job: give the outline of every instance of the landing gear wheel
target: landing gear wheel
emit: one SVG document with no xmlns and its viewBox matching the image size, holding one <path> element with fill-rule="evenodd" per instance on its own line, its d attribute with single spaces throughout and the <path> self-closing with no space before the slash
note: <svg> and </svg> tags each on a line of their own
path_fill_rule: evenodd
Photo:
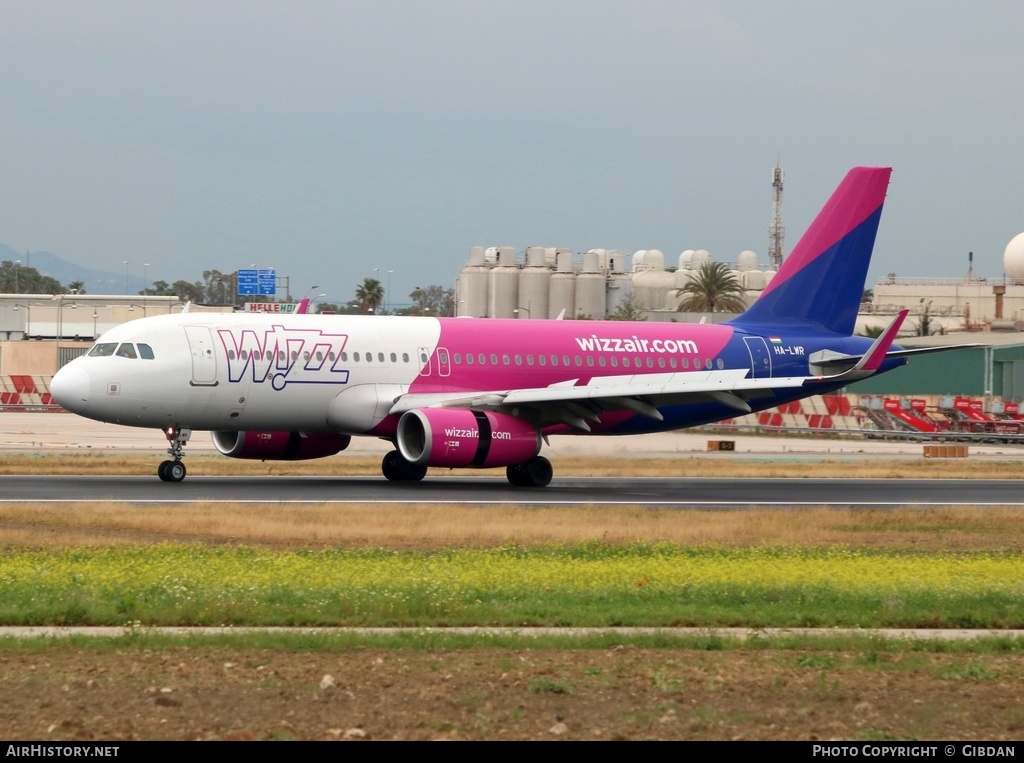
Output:
<svg viewBox="0 0 1024 763">
<path fill-rule="evenodd" d="M 185 465 L 180 461 L 164 460 L 159 466 L 157 472 L 160 479 L 166 482 L 179 482 L 183 481 L 187 473 Z"/>
<path fill-rule="evenodd" d="M 383 476 L 390 481 L 421 481 L 426 474 L 427 467 L 410 463 L 404 459 L 398 451 L 391 451 L 384 456 L 381 466 Z"/>
<path fill-rule="evenodd" d="M 158 467 L 157 474 L 162 481 L 169 482 L 182 482 L 187 474 L 186 466 L 180 461 L 184 454 L 184 448 L 191 436 L 193 430 L 186 428 L 179 428 L 175 425 L 162 430 L 170 445 L 167 452 L 171 456 L 170 460 L 163 461 Z"/>
<path fill-rule="evenodd" d="M 187 473 L 185 465 L 180 461 L 171 461 L 169 466 L 164 470 L 167 480 L 165 481 L 174 482 L 179 482 L 183 481 Z"/>
<path fill-rule="evenodd" d="M 514 486 L 523 487 L 545 487 L 550 483 L 553 476 L 553 469 L 549 460 L 542 456 L 538 456 L 524 463 L 508 466 L 506 472 L 508 481 Z"/>
</svg>

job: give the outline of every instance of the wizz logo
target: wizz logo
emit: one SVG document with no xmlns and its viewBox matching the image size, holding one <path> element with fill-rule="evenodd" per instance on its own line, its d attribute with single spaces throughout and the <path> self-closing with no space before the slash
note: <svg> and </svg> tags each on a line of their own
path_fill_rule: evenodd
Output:
<svg viewBox="0 0 1024 763">
<path fill-rule="evenodd" d="M 316 384 L 344 384 L 348 382 L 349 371 L 338 367 L 348 336 L 339 334 L 328 334 L 316 329 L 288 329 L 282 326 L 274 326 L 268 331 L 218 329 L 218 334 L 226 352 L 229 382 L 239 382 L 249 376 L 253 382 L 263 383 L 269 380 L 274 390 L 280 390 L 290 383 Z"/>
</svg>

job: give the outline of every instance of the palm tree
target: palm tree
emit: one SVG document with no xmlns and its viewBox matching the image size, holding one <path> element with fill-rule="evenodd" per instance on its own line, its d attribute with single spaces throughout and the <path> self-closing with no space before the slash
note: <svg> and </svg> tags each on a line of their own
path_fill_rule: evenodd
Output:
<svg viewBox="0 0 1024 763">
<path fill-rule="evenodd" d="M 375 313 L 377 309 L 383 301 L 384 293 L 384 289 L 380 281 L 375 278 L 364 278 L 362 285 L 358 286 L 355 291 L 355 297 L 359 304 L 360 312 L 364 314 L 369 313 Z"/>
<path fill-rule="evenodd" d="M 677 296 L 686 296 L 676 310 L 683 312 L 721 312 L 740 313 L 746 309 L 745 292 L 737 278 L 731 273 L 723 262 L 707 262 L 702 265 L 691 282 L 676 291 Z"/>
</svg>

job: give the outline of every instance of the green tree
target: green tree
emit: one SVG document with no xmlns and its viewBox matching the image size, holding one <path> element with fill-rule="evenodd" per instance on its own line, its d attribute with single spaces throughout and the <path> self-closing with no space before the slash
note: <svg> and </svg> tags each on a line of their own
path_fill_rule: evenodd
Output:
<svg viewBox="0 0 1024 763">
<path fill-rule="evenodd" d="M 676 310 L 682 312 L 719 312 L 740 313 L 746 309 L 745 292 L 737 278 L 730 273 L 725 263 L 715 262 L 707 262 L 702 265 L 691 282 L 682 288 L 676 290 L 676 296 L 686 296 Z"/>
<path fill-rule="evenodd" d="M 384 288 L 380 281 L 376 279 L 367 277 L 362 281 L 364 282 L 355 289 L 355 300 L 358 304 L 359 312 L 363 314 L 371 313 L 375 313 L 380 305 L 383 301 L 384 293 Z"/>
<path fill-rule="evenodd" d="M 409 294 L 414 303 L 410 314 L 449 317 L 454 316 L 454 289 L 433 284 L 426 287 L 417 287 Z"/>
<path fill-rule="evenodd" d="M 931 336 L 935 331 L 930 313 L 931 301 L 929 301 L 925 304 L 922 299 L 922 310 L 917 327 L 917 336 Z"/>
<path fill-rule="evenodd" d="M 885 326 L 865 326 L 860 334 L 862 336 L 874 339 L 881 335 L 885 331 Z"/>
<path fill-rule="evenodd" d="M 614 311 L 607 316 L 607 320 L 618 321 L 646 321 L 647 318 L 643 308 L 631 297 L 624 302 L 618 305 Z"/>
<path fill-rule="evenodd" d="M 0 291 L 7 293 L 40 294 L 56 294 L 65 293 L 65 289 L 60 282 L 53 278 L 40 273 L 37 269 L 7 260 L 0 263 Z"/>
<path fill-rule="evenodd" d="M 317 303 L 311 312 L 322 313 L 329 313 L 334 314 L 346 312 L 345 308 L 334 303 L 322 302 L 324 303 Z"/>
</svg>

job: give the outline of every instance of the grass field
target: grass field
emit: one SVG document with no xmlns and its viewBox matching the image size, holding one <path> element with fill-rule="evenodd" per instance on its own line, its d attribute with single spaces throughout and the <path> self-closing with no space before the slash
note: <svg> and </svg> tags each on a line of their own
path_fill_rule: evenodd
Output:
<svg viewBox="0 0 1024 763">
<path fill-rule="evenodd" d="M 0 669 L 12 699 L 0 703 L 8 738 L 26 739 L 335 739 L 339 738 L 494 739 L 1019 739 L 1024 727 L 1015 689 L 1024 673 L 1024 641 L 1011 635 L 952 642 L 869 636 L 761 636 L 769 626 L 957 626 L 1000 629 L 1024 626 L 1024 512 L 1012 507 L 867 510 L 656 511 L 637 507 L 539 507 L 348 504 L 191 504 L 154 506 L 84 502 L 0 504 L 0 622 L 46 624 L 108 623 L 124 628 L 120 639 L 0 639 Z M 711 476 L 1024 477 L 1017 462 L 747 462 L 684 458 L 629 462 L 629 474 Z M 349 633 L 162 636 L 146 626 L 164 623 L 358 625 L 696 625 L 709 629 L 701 636 L 593 633 L 567 636 L 471 635 L 420 629 L 393 635 Z M 191 474 L 379 474 L 375 458 L 276 465 L 197 457 L 189 460 Z M 0 472 L 152 474 L 152 457 L 4 457 Z M 561 474 L 614 473 L 624 465 L 571 459 L 555 464 Z M 728 624 L 750 628 L 748 638 L 722 638 L 712 628 Z"/>
</svg>

